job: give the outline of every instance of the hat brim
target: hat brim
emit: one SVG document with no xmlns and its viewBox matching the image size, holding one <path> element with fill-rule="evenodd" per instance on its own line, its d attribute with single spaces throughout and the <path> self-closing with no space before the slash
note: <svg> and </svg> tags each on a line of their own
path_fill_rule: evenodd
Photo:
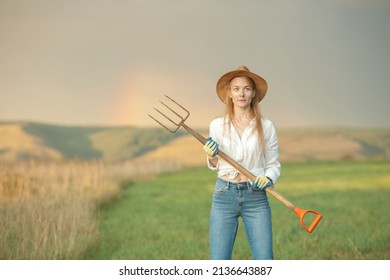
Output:
<svg viewBox="0 0 390 280">
<path fill-rule="evenodd" d="M 228 94 L 229 90 L 229 84 L 232 79 L 239 76 L 246 76 L 250 78 L 254 81 L 256 88 L 255 92 L 258 98 L 258 102 L 259 102 L 263 99 L 266 94 L 268 87 L 267 83 L 263 78 L 256 74 L 252 72 L 245 70 L 235 70 L 227 73 L 222 76 L 221 77 L 218 81 L 216 85 L 216 90 L 218 95 L 221 100 L 221 101 L 225 103 L 226 99 L 226 95 Z"/>
</svg>

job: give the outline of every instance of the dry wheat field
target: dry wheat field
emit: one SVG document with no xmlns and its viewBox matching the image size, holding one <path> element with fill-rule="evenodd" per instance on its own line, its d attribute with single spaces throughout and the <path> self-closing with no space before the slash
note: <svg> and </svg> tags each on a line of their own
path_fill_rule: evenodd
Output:
<svg viewBox="0 0 390 280">
<path fill-rule="evenodd" d="M 98 235 L 98 208 L 121 195 L 121 183 L 125 178 L 148 179 L 159 173 L 181 169 L 181 165 L 174 161 L 152 161 L 120 162 L 108 164 L 101 161 L 54 161 L 50 162 L 24 161 L 9 163 L 0 163 L 0 259 L 12 259 L 16 260 L 35 259 L 78 259 Z"/>
<path fill-rule="evenodd" d="M 81 162 L 75 161 L 56 163 L 31 161 L 5 164 L 0 164 L 0 259 L 68 259 L 77 257 L 94 237 L 97 232 L 96 210 L 97 202 L 108 198 L 118 193 L 118 186 L 106 178 L 104 165 L 99 162 Z"/>
</svg>

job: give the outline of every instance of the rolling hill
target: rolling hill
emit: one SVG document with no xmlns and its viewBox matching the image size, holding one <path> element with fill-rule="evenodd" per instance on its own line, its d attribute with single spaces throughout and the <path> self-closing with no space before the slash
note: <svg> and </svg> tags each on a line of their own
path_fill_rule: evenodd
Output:
<svg viewBox="0 0 390 280">
<path fill-rule="evenodd" d="M 168 159 L 177 161 L 184 165 L 193 165 L 204 164 L 205 158 L 199 142 L 182 129 L 173 135 L 160 128 L 122 127 L 93 127 L 63 126 L 29 122 L 1 122 L 0 127 L 0 162 L 9 162 L 32 159 L 37 160 L 97 159 L 106 161 L 147 160 L 163 160 Z M 338 160 L 388 160 L 390 156 L 390 129 L 325 128 L 302 128 L 298 129 L 279 129 L 279 135 L 280 157 L 281 161 Z M 198 131 L 207 137 L 207 129 Z"/>
<path fill-rule="evenodd" d="M 28 123 L 2 122 L 0 126 L 0 161 L 15 161 L 29 159 L 41 160 L 92 159 L 100 159 L 110 161 L 117 161 L 130 159 L 166 144 L 176 137 L 180 137 L 182 132 L 175 134 L 165 133 L 164 129 L 154 128 L 120 127 L 87 127 L 65 126 L 52 125 L 39 123 Z"/>
</svg>

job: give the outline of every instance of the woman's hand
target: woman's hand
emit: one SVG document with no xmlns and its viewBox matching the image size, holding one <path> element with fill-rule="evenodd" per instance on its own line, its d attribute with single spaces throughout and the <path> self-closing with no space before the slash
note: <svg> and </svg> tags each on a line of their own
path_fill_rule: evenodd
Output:
<svg viewBox="0 0 390 280">
<path fill-rule="evenodd" d="M 264 191 L 264 190 L 272 185 L 272 181 L 267 177 L 262 175 L 259 175 L 255 180 L 253 184 L 253 188 L 256 189 L 258 189 Z"/>
<path fill-rule="evenodd" d="M 218 153 L 219 147 L 218 143 L 215 141 L 210 137 L 209 138 L 208 137 L 204 146 L 203 145 L 203 150 L 205 151 L 207 155 L 210 159 L 214 159 Z"/>
</svg>

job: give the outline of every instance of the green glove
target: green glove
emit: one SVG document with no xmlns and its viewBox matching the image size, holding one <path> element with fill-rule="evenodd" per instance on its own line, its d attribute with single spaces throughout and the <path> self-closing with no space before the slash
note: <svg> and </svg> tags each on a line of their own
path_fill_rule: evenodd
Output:
<svg viewBox="0 0 390 280">
<path fill-rule="evenodd" d="M 268 177 L 261 175 L 260 174 L 255 180 L 252 186 L 253 189 L 257 189 L 263 191 L 268 187 L 271 186 L 272 182 Z"/>
<path fill-rule="evenodd" d="M 217 155 L 219 148 L 219 146 L 217 142 L 215 141 L 210 137 L 208 138 L 207 139 L 205 145 L 203 147 L 204 151 L 205 151 L 209 158 L 215 158 L 216 154 Z"/>
</svg>

